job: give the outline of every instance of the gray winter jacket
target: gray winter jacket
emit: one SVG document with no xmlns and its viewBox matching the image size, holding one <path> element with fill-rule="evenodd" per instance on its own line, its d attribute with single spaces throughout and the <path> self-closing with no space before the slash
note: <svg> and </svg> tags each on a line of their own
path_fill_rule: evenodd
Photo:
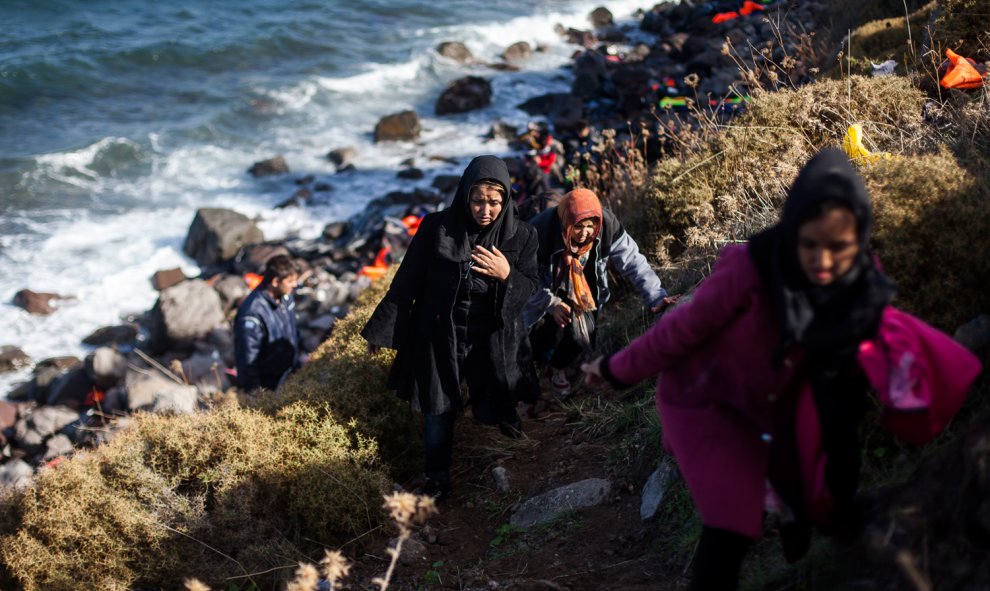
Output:
<svg viewBox="0 0 990 591">
<path fill-rule="evenodd" d="M 640 252 L 636 243 L 624 229 L 614 214 L 603 208 L 603 227 L 597 238 L 586 265 L 594 265 L 594 274 L 589 277 L 589 283 L 599 310 L 611 297 L 608 281 L 607 265 L 611 264 L 614 270 L 631 282 L 639 293 L 645 305 L 651 308 L 659 304 L 668 295 L 661 285 L 661 281 Z M 538 260 L 540 284 L 523 309 L 523 323 L 530 328 L 552 308 L 562 301 L 554 292 L 554 279 L 557 275 L 561 256 L 564 247 L 561 226 L 557 208 L 553 206 L 529 221 L 537 230 L 539 241 Z"/>
</svg>

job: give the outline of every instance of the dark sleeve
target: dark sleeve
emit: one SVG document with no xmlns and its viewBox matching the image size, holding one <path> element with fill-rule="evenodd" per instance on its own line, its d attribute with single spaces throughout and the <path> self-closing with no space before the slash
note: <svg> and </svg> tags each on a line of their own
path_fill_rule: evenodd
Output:
<svg viewBox="0 0 990 591">
<path fill-rule="evenodd" d="M 632 385 L 618 380 L 612 372 L 609 366 L 609 362 L 613 354 L 609 354 L 603 357 L 599 367 L 601 375 L 611 387 L 617 390 L 629 389 Z"/>
<path fill-rule="evenodd" d="M 236 317 L 234 333 L 235 341 L 235 358 L 237 373 L 237 383 L 244 390 L 252 390 L 260 386 L 260 374 L 257 364 L 265 338 L 265 329 L 263 323 L 257 316 L 247 314 Z"/>
<path fill-rule="evenodd" d="M 414 236 L 386 294 L 378 305 L 361 332 L 361 336 L 372 345 L 395 349 L 410 328 L 412 306 L 424 284 L 426 270 L 431 256 L 433 239 L 438 228 L 438 219 L 432 214 L 426 217 Z"/>
<path fill-rule="evenodd" d="M 514 265 L 510 266 L 510 272 L 506 282 L 505 290 L 501 305 L 501 313 L 503 322 L 507 319 L 513 319 L 520 316 L 530 297 L 536 289 L 538 282 L 537 254 L 538 242 L 536 231 L 528 225 L 523 225 L 520 230 L 527 232 L 527 238 Z"/>
</svg>

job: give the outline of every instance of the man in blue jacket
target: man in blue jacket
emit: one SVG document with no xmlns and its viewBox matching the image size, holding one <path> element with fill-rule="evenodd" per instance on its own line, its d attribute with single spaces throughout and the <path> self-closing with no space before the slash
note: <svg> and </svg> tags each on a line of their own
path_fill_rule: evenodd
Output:
<svg viewBox="0 0 990 591">
<path fill-rule="evenodd" d="M 235 351 L 238 385 L 247 392 L 260 387 L 275 390 L 297 364 L 296 360 L 299 349 L 299 335 L 296 322 L 295 303 L 292 295 L 299 279 L 298 270 L 287 255 L 275 255 L 266 264 L 263 280 L 239 306 L 234 325 Z"/>
</svg>

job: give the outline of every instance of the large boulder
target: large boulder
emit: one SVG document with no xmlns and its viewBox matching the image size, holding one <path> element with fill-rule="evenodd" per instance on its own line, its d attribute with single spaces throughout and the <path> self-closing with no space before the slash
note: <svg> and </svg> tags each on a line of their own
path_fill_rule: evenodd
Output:
<svg viewBox="0 0 990 591">
<path fill-rule="evenodd" d="M 436 50 L 440 55 L 461 64 L 469 64 L 474 61 L 474 57 L 471 51 L 461 42 L 443 42 L 438 45 Z"/>
<path fill-rule="evenodd" d="M 596 97 L 600 94 L 603 83 L 608 79 L 608 73 L 604 56 L 597 51 L 589 50 L 580 54 L 573 62 L 573 68 L 574 80 L 572 84 L 572 94 L 585 99 L 590 99 Z"/>
<path fill-rule="evenodd" d="M 250 289 L 246 281 L 242 276 L 234 274 L 228 274 L 214 284 L 214 288 L 220 296 L 224 312 L 227 313 L 235 309 L 246 296 L 250 293 Z"/>
<path fill-rule="evenodd" d="M 503 52 L 502 57 L 507 61 L 518 61 L 528 59 L 533 55 L 534 51 L 531 45 L 525 41 L 519 41 L 511 45 Z"/>
<path fill-rule="evenodd" d="M 236 272 L 241 274 L 248 273 L 262 274 L 267 261 L 277 255 L 282 255 L 291 256 L 290 250 L 281 243 L 262 243 L 248 246 L 240 250 L 235 257 L 233 267 Z"/>
<path fill-rule="evenodd" d="M 231 384 L 226 371 L 227 367 L 219 354 L 196 353 L 181 362 L 183 373 L 186 381 L 197 388 L 201 392 L 205 393 L 214 392 L 222 392 L 230 388 Z"/>
<path fill-rule="evenodd" d="M 22 350 L 15 346 L 5 345 L 0 347 L 0 373 L 5 373 L 18 370 L 31 364 L 31 358 Z"/>
<path fill-rule="evenodd" d="M 26 441 L 39 444 L 78 420 L 80 416 L 77 411 L 65 406 L 44 406 L 36 409 L 27 416 L 17 421 L 15 428 L 15 436 L 18 441 Z"/>
<path fill-rule="evenodd" d="M 51 302 L 70 298 L 55 293 L 45 292 L 35 292 L 29 289 L 22 289 L 15 294 L 12 301 L 14 305 L 23 309 L 31 314 L 40 315 L 47 315 L 56 311 Z"/>
<path fill-rule="evenodd" d="M 18 489 L 29 487 L 33 482 L 34 471 L 28 463 L 20 459 L 13 459 L 0 467 L 0 486 L 11 487 Z"/>
<path fill-rule="evenodd" d="M 492 87 L 488 80 L 475 76 L 468 76 L 451 82 L 441 94 L 436 104 L 436 115 L 444 115 L 454 113 L 461 113 L 479 109 L 489 105 L 492 97 Z"/>
<path fill-rule="evenodd" d="M 247 245 L 264 242 L 264 234 L 249 218 L 235 211 L 219 208 L 203 208 L 198 210 L 187 235 L 183 248 L 184 252 L 202 266 L 214 265 L 233 258 L 241 248 Z"/>
<path fill-rule="evenodd" d="M 380 119 L 375 128 L 374 133 L 374 139 L 376 142 L 387 141 L 413 141 L 419 137 L 421 129 L 419 118 L 416 112 L 412 110 L 407 110 L 388 115 Z"/>
<path fill-rule="evenodd" d="M 220 297 L 216 290 L 208 283 L 202 280 L 190 280 L 163 291 L 151 312 L 150 327 L 152 344 L 155 351 L 161 351 L 171 346 L 187 346 L 193 341 L 203 337 L 226 320 Z"/>
<path fill-rule="evenodd" d="M 526 528 L 553 520 L 562 513 L 582 508 L 598 505 L 607 500 L 611 490 L 611 484 L 609 480 L 593 478 L 569 484 L 536 496 L 524 501 L 510 518 L 511 525 L 521 528 Z"/>
<path fill-rule="evenodd" d="M 326 156 L 329 161 L 339 168 L 353 163 L 358 154 L 356 148 L 348 146 L 331 150 Z"/>
<path fill-rule="evenodd" d="M 261 177 L 288 173 L 290 170 L 286 161 L 283 156 L 277 156 L 272 158 L 254 163 L 247 171 L 255 177 Z"/>
</svg>

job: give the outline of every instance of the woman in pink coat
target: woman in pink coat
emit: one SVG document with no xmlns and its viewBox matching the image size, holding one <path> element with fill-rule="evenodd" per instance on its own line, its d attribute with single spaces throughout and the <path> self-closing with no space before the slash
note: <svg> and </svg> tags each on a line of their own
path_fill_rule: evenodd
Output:
<svg viewBox="0 0 990 591">
<path fill-rule="evenodd" d="M 736 589 L 741 563 L 751 541 L 761 535 L 765 506 L 781 507 L 785 525 L 780 529 L 788 559 L 796 560 L 807 551 L 812 523 L 827 529 L 849 524 L 860 471 L 860 446 L 856 429 L 867 407 L 868 375 L 889 376 L 883 355 L 879 355 L 882 371 L 865 371 L 864 359 L 886 349 L 874 346 L 889 316 L 908 317 L 888 306 L 895 292 L 891 283 L 877 267 L 868 247 L 872 208 L 864 184 L 842 152 L 829 149 L 810 160 L 790 189 L 778 224 L 753 237 L 746 245 L 726 246 L 712 272 L 690 301 L 666 314 L 647 332 L 618 353 L 583 366 L 589 383 L 625 387 L 659 374 L 656 399 L 666 446 L 675 457 L 703 521 L 690 590 Z M 963 400 L 958 384 L 949 400 L 931 402 L 938 408 L 924 428 L 940 429 Z M 961 386 L 964 391 L 980 369 L 968 357 Z M 915 442 L 933 435 L 918 433 L 913 422 L 902 433 Z M 879 396 L 896 413 L 897 404 L 886 391 Z"/>
</svg>

